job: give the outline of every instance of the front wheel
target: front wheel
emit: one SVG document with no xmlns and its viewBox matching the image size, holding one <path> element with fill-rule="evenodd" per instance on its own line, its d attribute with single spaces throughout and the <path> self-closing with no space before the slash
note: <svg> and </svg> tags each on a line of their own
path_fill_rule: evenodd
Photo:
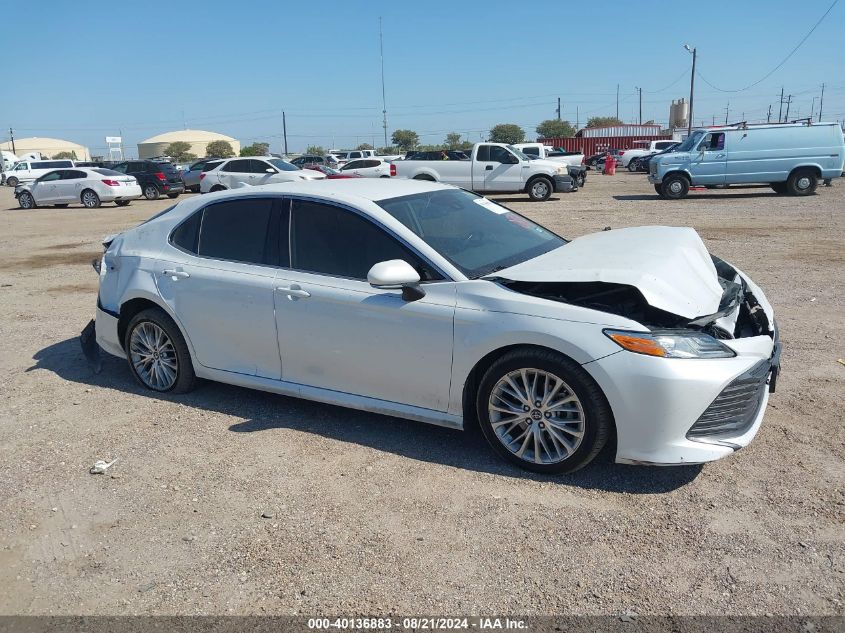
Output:
<svg viewBox="0 0 845 633">
<path fill-rule="evenodd" d="M 613 423 L 611 410 L 600 388 L 578 364 L 560 354 L 547 350 L 520 349 L 507 353 L 494 363 L 483 376 L 477 394 L 476 406 L 481 430 L 494 451 L 507 460 L 527 470 L 550 474 L 573 472 L 589 463 L 600 451 L 608 439 Z"/>
<path fill-rule="evenodd" d="M 533 201 L 545 201 L 550 197 L 553 191 L 553 184 L 546 178 L 541 177 L 536 179 L 529 184 L 528 191 L 529 198 Z"/>
<path fill-rule="evenodd" d="M 157 187 L 153 184 L 149 184 L 144 187 L 144 197 L 149 200 L 155 200 L 159 198 L 160 193 Z"/>
<path fill-rule="evenodd" d="M 791 174 L 786 182 L 787 191 L 792 195 L 799 196 L 810 195 L 815 192 L 818 185 L 818 178 L 815 173 L 807 169 L 799 169 Z"/>
<path fill-rule="evenodd" d="M 131 371 L 137 380 L 145 387 L 153 391 L 164 392 L 184 393 L 194 389 L 196 378 L 186 343 L 174 321 L 159 308 L 151 308 L 142 311 L 133 317 L 126 330 L 124 346 Z"/>
<path fill-rule="evenodd" d="M 665 178 L 661 184 L 660 191 L 661 196 L 668 199 L 681 199 L 688 196 L 690 184 L 686 177 L 676 174 Z"/>
<path fill-rule="evenodd" d="M 629 172 L 633 173 L 639 170 L 639 160 L 637 159 L 632 159 L 628 164 L 627 168 Z"/>
<path fill-rule="evenodd" d="M 31 193 L 24 191 L 18 196 L 18 201 L 20 208 L 27 210 L 36 208 L 35 200 Z"/>
</svg>

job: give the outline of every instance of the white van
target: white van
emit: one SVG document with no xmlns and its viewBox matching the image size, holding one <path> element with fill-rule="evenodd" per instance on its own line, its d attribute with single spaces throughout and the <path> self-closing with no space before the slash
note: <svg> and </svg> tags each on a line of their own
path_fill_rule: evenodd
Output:
<svg viewBox="0 0 845 633">
<path fill-rule="evenodd" d="M 73 168 L 75 165 L 73 160 L 65 159 L 57 160 L 22 160 L 16 163 L 6 174 L 6 184 L 12 187 L 16 186 L 20 183 L 29 182 L 33 181 L 52 170 L 67 168 Z"/>
</svg>

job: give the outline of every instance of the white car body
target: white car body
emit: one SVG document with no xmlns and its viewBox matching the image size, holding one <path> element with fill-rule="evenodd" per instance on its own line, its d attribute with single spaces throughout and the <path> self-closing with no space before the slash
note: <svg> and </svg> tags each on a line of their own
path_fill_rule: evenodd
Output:
<svg viewBox="0 0 845 633">
<path fill-rule="evenodd" d="M 75 164 L 73 160 L 66 159 L 48 160 L 38 160 L 22 159 L 15 164 L 6 174 L 6 183 L 13 187 L 21 183 L 33 182 L 38 178 L 53 170 L 62 169 L 73 168 Z"/>
<path fill-rule="evenodd" d="M 576 153 L 563 156 L 549 156 L 553 152 L 555 148 L 539 143 L 520 143 L 513 146 L 529 156 L 551 161 L 563 163 L 570 166 L 579 166 L 583 163 L 585 158 L 583 153 Z"/>
<path fill-rule="evenodd" d="M 206 193 L 249 186 L 255 186 L 302 180 L 322 180 L 326 176 L 319 172 L 308 170 L 302 170 L 288 162 L 281 159 L 269 157 L 241 157 L 228 159 L 207 172 L 203 172 L 200 176 L 200 193 Z"/>
<path fill-rule="evenodd" d="M 185 342 L 184 360 L 197 377 L 461 429 L 467 412 L 484 400 L 479 381 L 513 353 L 550 355 L 568 364 L 602 395 L 617 433 L 617 462 L 659 465 L 701 463 L 721 458 L 748 444 L 759 430 L 768 398 L 767 379 L 778 371 L 779 347 L 772 309 L 761 290 L 744 274 L 710 255 L 692 228 L 644 227 L 609 231 L 581 237 L 568 243 L 500 205 L 452 187 L 426 182 L 362 179 L 292 183 L 193 198 L 135 228 L 104 241 L 95 329 L 97 344 L 111 354 L 125 358 L 147 313 L 171 318 Z M 208 217 L 241 222 L 247 203 L 282 212 L 283 248 L 295 252 L 277 266 L 226 260 L 196 246 L 215 241 Z M 549 245 L 545 253 L 506 267 L 465 269 L 488 231 L 504 231 L 518 240 Z M 610 335 L 621 331 L 637 336 L 665 337 L 685 349 L 687 337 L 718 351 L 718 356 L 658 357 L 630 351 Z M 426 277 L 390 252 L 371 252 L 372 241 L 357 241 L 335 222 L 319 223 L 317 211 L 346 222 L 354 220 L 423 266 Z M 313 271 L 324 262 L 339 262 L 338 247 L 346 259 L 371 268 L 364 277 Z M 510 455 L 530 469 L 544 452 L 535 440 L 534 448 Z M 691 329 L 695 319 L 724 333 L 720 341 Z M 612 302 L 612 292 L 640 298 L 636 309 Z M 543 429 L 543 413 L 531 410 L 520 424 Z M 669 332 L 638 320 L 682 322 Z M 132 348 L 132 362 L 153 363 L 152 357 Z M 298 225 L 311 223 L 325 228 L 313 234 Z M 431 244 L 451 244 L 448 257 Z M 227 233 L 217 241 L 229 248 L 232 237 Z M 729 293 L 739 302 L 721 306 Z M 454 236 L 448 227 L 467 222 Z M 497 409 L 491 391 L 490 416 Z M 499 246 L 510 253 L 513 241 Z"/>
<path fill-rule="evenodd" d="M 141 197 L 142 192 L 136 178 L 105 168 L 89 168 L 76 167 L 68 169 L 51 170 L 33 182 L 19 184 L 14 191 L 20 203 L 22 193 L 27 192 L 33 197 L 36 206 L 47 205 L 81 203 L 88 207 L 84 196 L 86 192 L 93 191 L 100 202 L 127 202 Z"/>
<path fill-rule="evenodd" d="M 389 178 L 396 173 L 396 168 L 392 167 L 391 163 L 383 159 L 374 157 L 370 157 L 363 159 L 355 159 L 351 160 L 340 169 L 341 173 L 354 175 L 362 177 L 377 178 Z"/>
<path fill-rule="evenodd" d="M 405 160 L 396 162 L 397 176 L 411 179 L 428 180 L 449 184 L 480 193 L 511 193 L 526 192 L 534 199 L 546 199 L 554 191 L 573 191 L 574 184 L 569 174 L 567 165 L 545 160 L 531 160 L 514 147 L 505 143 L 476 143 L 471 151 L 471 160 Z M 532 196 L 532 187 L 539 178 L 550 185 L 544 196 Z"/>
<path fill-rule="evenodd" d="M 616 157 L 618 165 L 626 168 L 633 159 L 655 154 L 677 143 L 677 141 L 667 139 L 655 141 L 634 141 L 635 148 L 631 149 L 620 150 L 618 156 Z"/>
</svg>

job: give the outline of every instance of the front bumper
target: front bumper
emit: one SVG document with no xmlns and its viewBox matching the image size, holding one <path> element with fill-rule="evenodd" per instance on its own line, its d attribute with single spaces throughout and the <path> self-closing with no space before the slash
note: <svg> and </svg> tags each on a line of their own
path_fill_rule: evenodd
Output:
<svg viewBox="0 0 845 633">
<path fill-rule="evenodd" d="M 768 400 L 779 371 L 780 342 L 763 335 L 757 351 L 723 359 L 672 359 L 658 358 L 622 351 L 584 365 L 605 393 L 615 417 L 617 432 L 617 463 L 664 465 L 697 464 L 720 459 L 749 444 L 760 428 Z M 749 372 L 758 371 L 761 363 L 767 364 L 761 379 L 770 386 L 754 392 L 754 408 L 742 425 L 704 437 L 688 436 L 692 428 L 719 404 L 718 399 L 731 391 Z"/>
<path fill-rule="evenodd" d="M 567 193 L 572 191 L 575 187 L 574 181 L 571 176 L 567 175 L 554 175 L 554 188 L 555 192 L 562 192 Z"/>
</svg>

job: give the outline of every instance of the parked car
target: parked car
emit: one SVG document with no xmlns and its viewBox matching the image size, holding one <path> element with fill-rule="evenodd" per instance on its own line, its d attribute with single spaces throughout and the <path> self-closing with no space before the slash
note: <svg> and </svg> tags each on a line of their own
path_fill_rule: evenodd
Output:
<svg viewBox="0 0 845 633">
<path fill-rule="evenodd" d="M 364 177 L 389 178 L 397 174 L 396 166 L 391 163 L 379 158 L 361 159 L 351 160 L 342 167 L 340 171 L 345 174 L 349 174 Z"/>
<path fill-rule="evenodd" d="M 216 157 L 208 157 L 194 162 L 185 170 L 181 172 L 181 177 L 186 190 L 196 193 L 200 192 L 200 177 L 202 172 L 208 171 L 215 166 L 221 163 L 224 159 Z"/>
<path fill-rule="evenodd" d="M 317 164 L 306 164 L 303 169 L 316 171 L 325 175 L 327 179 L 339 179 L 358 178 L 358 175 L 349 173 L 343 173 L 342 171 L 334 169 L 325 165 Z"/>
<path fill-rule="evenodd" d="M 119 206 L 127 206 L 133 200 L 139 198 L 142 194 L 141 188 L 135 178 L 109 169 L 101 168 L 75 168 L 56 170 L 46 173 L 33 182 L 19 183 L 15 189 L 15 196 L 21 208 L 32 209 L 41 206 L 50 205 L 63 208 L 74 203 L 80 203 L 89 208 L 97 208 L 104 202 L 114 202 Z"/>
<path fill-rule="evenodd" d="M 600 232 L 568 241 L 507 208 L 466 191 L 433 182 L 359 179 L 344 182 L 289 183 L 188 199 L 137 227 L 105 240 L 95 319 L 82 334 L 87 357 L 96 359 L 97 347 L 128 360 L 128 369 L 143 387 L 156 392 L 186 393 L 202 378 L 457 428 L 475 420 L 496 453 L 524 468 L 546 473 L 570 472 L 590 462 L 613 433 L 618 462 L 639 464 L 694 464 L 720 459 L 747 445 L 758 432 L 779 369 L 780 345 L 771 305 L 749 277 L 709 252 L 693 228 L 639 227 Z"/>
<path fill-rule="evenodd" d="M 631 143 L 636 147 L 629 149 L 619 150 L 616 159 L 618 166 L 627 168 L 633 159 L 653 154 L 663 150 L 677 142 L 673 140 L 643 141 L 638 140 Z"/>
<path fill-rule="evenodd" d="M 601 167 L 597 166 L 599 162 L 604 163 L 606 156 L 609 154 L 613 156 L 615 160 L 618 160 L 618 155 L 621 150 L 617 149 L 610 149 L 590 156 L 585 161 L 585 166 L 589 169 L 594 169 L 603 170 L 603 163 Z"/>
<path fill-rule="evenodd" d="M 645 156 L 632 160 L 629 164 L 629 171 L 643 172 L 648 173 L 649 169 L 650 161 L 656 157 L 673 152 L 681 144 L 678 142 L 671 145 L 658 153 Z M 631 163 L 635 163 L 636 169 L 631 170 Z"/>
<path fill-rule="evenodd" d="M 53 160 L 34 160 L 22 159 L 13 166 L 6 175 L 6 184 L 14 188 L 20 183 L 32 182 L 51 171 L 64 168 L 73 168 L 75 165 L 74 161 L 65 159 Z"/>
<path fill-rule="evenodd" d="M 339 163 L 336 157 L 330 154 L 325 156 L 315 155 L 302 155 L 290 161 L 290 163 L 300 168 L 304 168 L 311 165 L 325 165 L 333 169 L 339 169 Z"/>
<path fill-rule="evenodd" d="M 206 193 L 238 188 L 246 186 L 252 186 L 299 180 L 313 180 L 324 179 L 326 176 L 319 172 L 310 170 L 302 170 L 290 163 L 278 158 L 251 157 L 228 159 L 210 170 L 201 174 L 200 189 L 201 193 Z"/>
<path fill-rule="evenodd" d="M 738 125 L 696 130 L 671 153 L 653 159 L 650 163 L 649 180 L 662 198 L 677 199 L 687 197 L 690 186 L 714 186 L 757 183 L 769 184 L 776 193 L 800 196 L 814 193 L 820 180 L 840 178 L 845 167 L 845 142 L 838 123 L 801 123 L 785 124 Z"/>
<path fill-rule="evenodd" d="M 566 165 L 545 160 L 532 160 L 513 146 L 500 143 L 478 143 L 473 148 L 470 160 L 406 160 L 395 163 L 398 177 L 443 182 L 481 193 L 513 193 L 526 192 L 532 201 L 546 201 L 554 191 L 569 192 L 578 189 L 569 173 Z"/>
<path fill-rule="evenodd" d="M 111 168 L 115 171 L 135 177 L 140 185 L 144 196 L 149 200 L 154 200 L 165 194 L 170 198 L 176 198 L 186 190 L 180 174 L 169 162 L 159 162 L 151 160 L 133 160 L 116 164 Z"/>
</svg>

